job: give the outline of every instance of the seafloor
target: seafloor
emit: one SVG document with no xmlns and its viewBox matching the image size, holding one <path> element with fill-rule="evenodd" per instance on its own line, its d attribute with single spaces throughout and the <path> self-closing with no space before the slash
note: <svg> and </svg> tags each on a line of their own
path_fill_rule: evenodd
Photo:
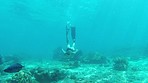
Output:
<svg viewBox="0 0 148 83">
<path fill-rule="evenodd" d="M 95 57 L 95 58 L 87 60 L 86 59 L 82 61 L 82 60 L 77 61 L 75 60 L 69 60 L 65 61 L 61 60 L 36 60 L 32 61 L 30 60 L 26 61 L 22 61 L 21 64 L 25 66 L 22 70 L 16 73 L 7 73 L 3 72 L 3 69 L 10 64 L 10 62 L 4 63 L 0 65 L 0 83 L 148 83 L 148 58 L 146 57 L 133 59 L 129 57 L 124 58 L 124 59 L 120 57 L 114 58 L 109 58 L 106 62 L 104 61 L 100 62 L 99 60 L 97 64 L 97 60 L 104 59 L 102 58 L 96 58 L 96 54 Z"/>
</svg>

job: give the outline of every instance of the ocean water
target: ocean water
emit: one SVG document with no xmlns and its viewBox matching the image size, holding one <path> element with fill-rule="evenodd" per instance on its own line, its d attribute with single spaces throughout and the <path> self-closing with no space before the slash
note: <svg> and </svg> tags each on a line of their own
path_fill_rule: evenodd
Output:
<svg viewBox="0 0 148 83">
<path fill-rule="evenodd" d="M 43 56 L 50 57 L 52 54 L 54 49 L 60 46 L 61 47 L 66 48 L 65 31 L 65 27 L 67 22 L 69 22 L 76 27 L 76 48 L 83 50 L 85 52 L 94 51 L 98 51 L 108 55 L 117 52 L 122 52 L 124 55 L 124 50 L 129 49 L 136 49 L 130 53 L 137 52 L 137 50 L 141 53 L 148 47 L 148 10 L 148 0 L 0 0 L 0 53 L 4 55 L 14 54 L 23 56 L 27 55 L 35 57 L 45 57 Z"/>
<path fill-rule="evenodd" d="M 0 0 L 0 83 L 148 83 L 148 17 L 148 0 Z M 62 48 L 65 50 L 67 46 L 66 43 L 66 28 L 67 22 L 76 27 L 76 49 L 80 50 L 75 54 L 67 56 L 62 52 Z"/>
</svg>

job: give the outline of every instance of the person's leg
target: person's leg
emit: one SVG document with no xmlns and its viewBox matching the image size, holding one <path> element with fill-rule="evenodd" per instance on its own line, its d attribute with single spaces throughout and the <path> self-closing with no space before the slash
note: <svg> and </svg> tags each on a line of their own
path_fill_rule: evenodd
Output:
<svg viewBox="0 0 148 83">
<path fill-rule="evenodd" d="M 76 31 L 75 27 L 71 27 L 71 35 L 73 43 L 75 43 L 76 35 Z"/>
<path fill-rule="evenodd" d="M 66 26 L 66 42 L 68 46 L 69 44 L 69 40 L 68 36 L 69 32 L 69 28 L 70 27 Z"/>
<path fill-rule="evenodd" d="M 72 44 L 72 49 L 75 50 L 75 46 L 76 36 L 76 31 L 75 27 L 71 27 L 71 35 L 73 43 Z"/>
</svg>

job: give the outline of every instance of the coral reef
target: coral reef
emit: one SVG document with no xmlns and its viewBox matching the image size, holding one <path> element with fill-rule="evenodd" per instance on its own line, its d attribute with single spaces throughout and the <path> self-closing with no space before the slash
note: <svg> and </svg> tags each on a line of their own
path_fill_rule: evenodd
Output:
<svg viewBox="0 0 148 83">
<path fill-rule="evenodd" d="M 106 64 L 109 60 L 104 56 L 103 56 L 97 52 L 91 52 L 93 53 L 88 53 L 88 54 L 82 57 L 81 58 L 81 62 L 91 64 Z"/>
<path fill-rule="evenodd" d="M 9 79 L 5 80 L 8 82 L 6 83 L 38 83 L 35 79 L 35 77 L 34 79 L 30 72 L 21 71 L 15 74 Z"/>
<path fill-rule="evenodd" d="M 129 62 L 126 58 L 119 57 L 115 58 L 114 58 L 112 62 L 111 61 L 109 66 L 103 66 L 96 64 L 87 64 L 81 63 L 80 65 L 80 61 L 71 61 L 67 62 L 59 61 L 48 61 L 40 62 L 36 61 L 31 61 L 32 64 L 31 65 L 29 60 L 29 62 L 22 62 L 25 64 L 25 68 L 19 72 L 10 74 L 8 73 L 4 73 L 0 75 L 0 83 L 146 83 L 148 82 L 147 77 L 148 79 L 148 70 L 147 65 L 148 65 L 147 61 L 148 59 L 144 59 L 137 61 L 131 61 L 129 58 Z M 65 65 L 62 64 L 65 63 Z"/>
<path fill-rule="evenodd" d="M 124 58 L 119 57 L 115 57 L 117 58 L 114 58 L 113 63 L 113 69 L 115 70 L 122 71 L 126 71 L 128 68 L 128 60 Z"/>
<path fill-rule="evenodd" d="M 63 79 L 67 76 L 66 75 L 62 70 L 58 69 L 49 69 L 43 68 L 37 67 L 39 68 L 34 68 L 36 69 L 31 70 L 31 72 L 34 76 L 36 80 L 40 83 L 49 83 L 58 81 Z"/>
</svg>

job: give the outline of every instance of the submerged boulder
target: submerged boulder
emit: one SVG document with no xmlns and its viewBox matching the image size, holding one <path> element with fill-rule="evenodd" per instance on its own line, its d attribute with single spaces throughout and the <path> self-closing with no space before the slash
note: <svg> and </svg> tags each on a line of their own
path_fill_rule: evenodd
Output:
<svg viewBox="0 0 148 83">
<path fill-rule="evenodd" d="M 52 69 L 37 67 L 39 68 L 36 68 L 32 70 L 31 71 L 31 72 L 35 78 L 39 83 L 47 83 L 56 82 L 65 78 L 66 76 L 66 74 L 64 73 L 65 72 L 59 69 Z"/>
</svg>

